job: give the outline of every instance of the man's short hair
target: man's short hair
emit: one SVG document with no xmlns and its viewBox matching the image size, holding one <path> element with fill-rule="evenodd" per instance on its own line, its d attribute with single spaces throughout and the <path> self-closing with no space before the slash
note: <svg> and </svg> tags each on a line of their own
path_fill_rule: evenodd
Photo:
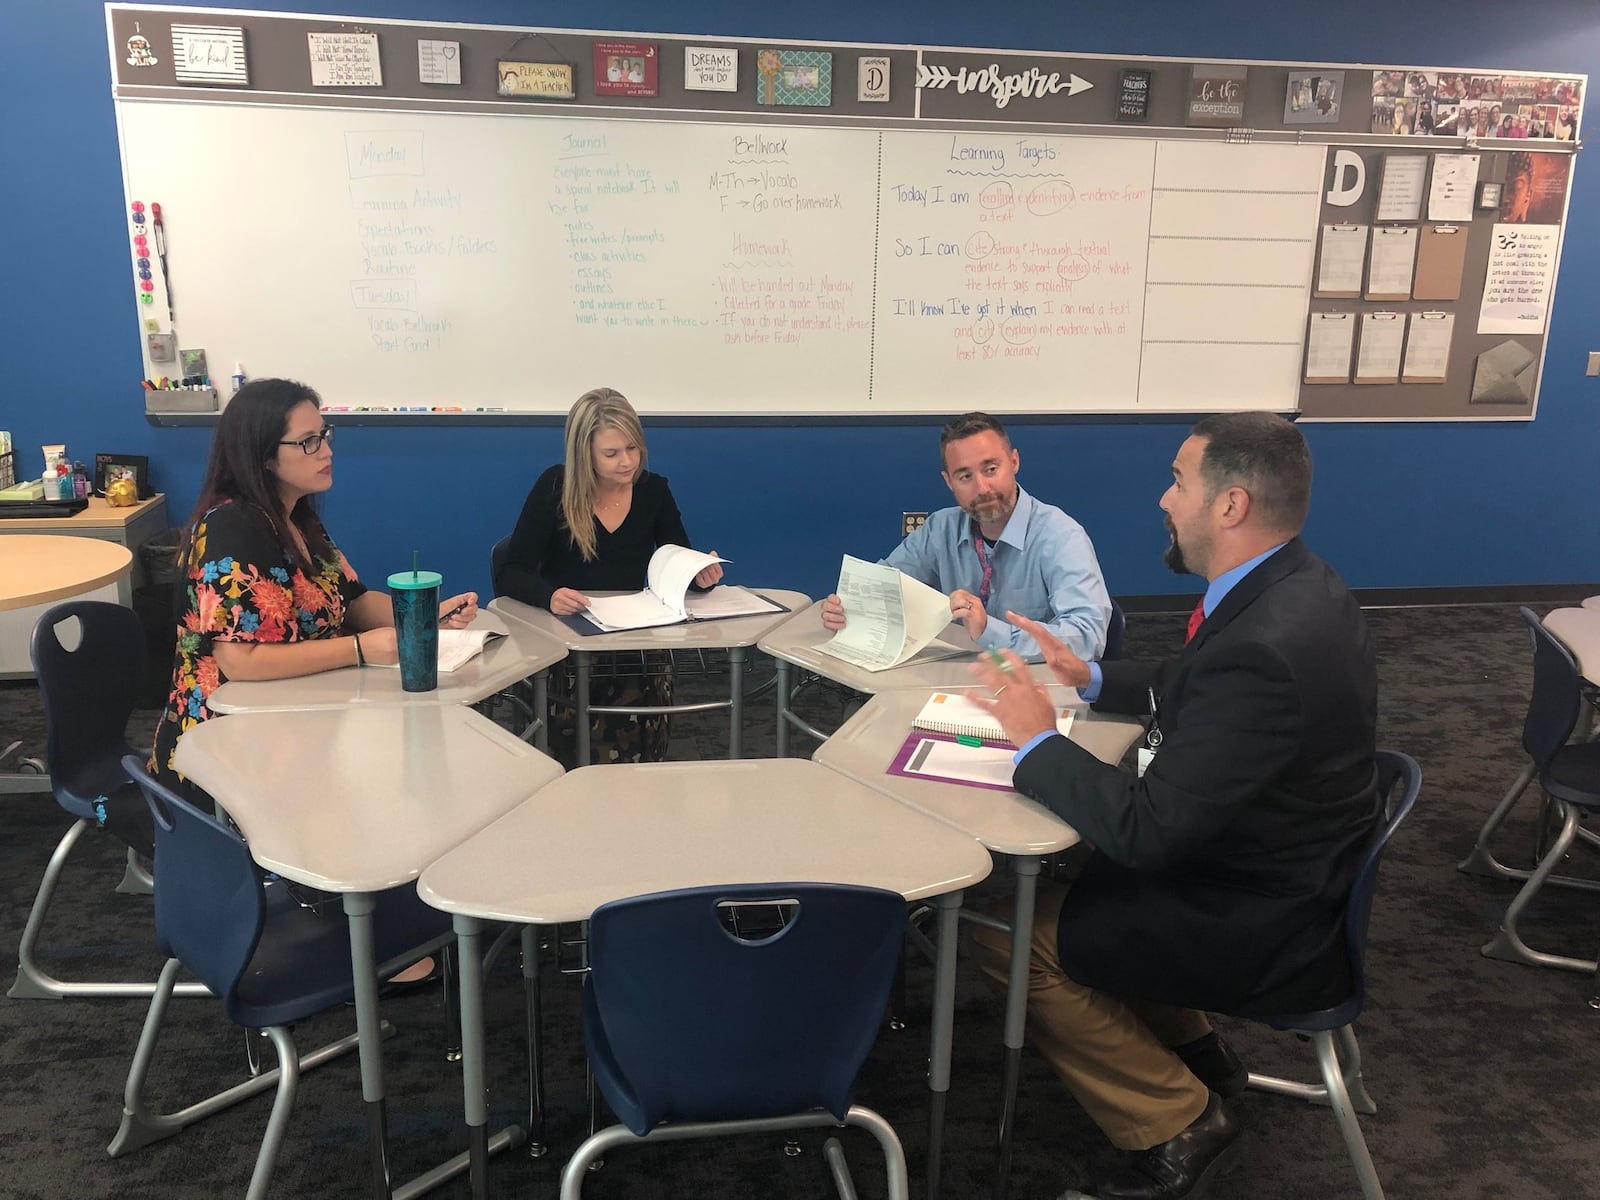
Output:
<svg viewBox="0 0 1600 1200">
<path fill-rule="evenodd" d="M 991 430 L 999 436 L 1007 449 L 1011 449 L 1011 442 L 1003 425 L 997 418 L 982 412 L 968 412 L 950 420 L 941 431 L 939 448 L 941 469 L 945 466 L 945 448 L 952 442 L 962 440 Z"/>
<path fill-rule="evenodd" d="M 1266 412 L 1236 412 L 1207 417 L 1192 427 L 1191 435 L 1207 440 L 1200 465 L 1208 499 L 1227 486 L 1243 487 L 1265 527 L 1278 532 L 1297 534 L 1304 525 L 1308 509 L 1312 478 L 1312 463 L 1309 449 L 1298 427 L 1280 416 Z"/>
</svg>

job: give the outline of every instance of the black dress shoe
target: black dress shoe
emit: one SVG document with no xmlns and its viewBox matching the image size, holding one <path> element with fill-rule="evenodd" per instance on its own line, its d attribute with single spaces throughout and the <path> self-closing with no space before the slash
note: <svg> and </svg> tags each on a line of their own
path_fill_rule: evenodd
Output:
<svg viewBox="0 0 1600 1200">
<path fill-rule="evenodd" d="M 1246 1090 L 1248 1079 L 1248 1070 L 1228 1043 L 1214 1031 L 1200 1038 L 1172 1049 L 1193 1075 L 1213 1092 L 1225 1099 L 1235 1098 Z"/>
<path fill-rule="evenodd" d="M 1204 1112 L 1190 1126 L 1168 1141 L 1137 1154 L 1132 1162 L 1089 1190 L 1098 1200 L 1200 1200 L 1212 1183 L 1232 1165 L 1241 1128 L 1225 1111 L 1220 1098 L 1213 1093 Z"/>
</svg>

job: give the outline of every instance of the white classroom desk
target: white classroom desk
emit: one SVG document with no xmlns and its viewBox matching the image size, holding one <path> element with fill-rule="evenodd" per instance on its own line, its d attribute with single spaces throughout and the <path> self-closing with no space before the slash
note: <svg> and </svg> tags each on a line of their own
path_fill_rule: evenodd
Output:
<svg viewBox="0 0 1600 1200">
<path fill-rule="evenodd" d="M 1568 648 L 1577 664 L 1581 676 L 1588 684 L 1600 686 L 1600 606 L 1591 607 L 1587 606 L 1555 609 L 1543 618 L 1542 624 Z"/>
<path fill-rule="evenodd" d="M 991 851 L 1010 857 L 1016 883 L 1011 965 L 1006 996 L 1004 1031 L 1005 1061 L 996 1196 L 1005 1195 L 1026 1011 L 1028 964 L 1040 856 L 1068 848 L 1079 842 L 1078 832 L 1044 806 L 1017 793 L 890 774 L 886 771 L 912 729 L 912 721 L 927 699 L 927 691 L 894 690 L 878 693 L 815 752 L 813 760 L 972 835 Z M 1133 718 L 1092 712 L 1071 688 L 1052 683 L 1048 688 L 1056 707 L 1073 706 L 1074 716 L 1069 738 L 1103 761 L 1115 764 L 1144 731 L 1143 723 Z M 936 1112 L 943 1112 L 943 1093 L 949 1089 L 949 1056 L 934 1058 L 929 1077 Z M 954 929 L 958 900 L 942 897 L 938 901 L 942 955 L 946 921 Z"/>
<path fill-rule="evenodd" d="M 427 865 L 561 776 L 561 766 L 466 707 L 412 705 L 249 713 L 201 722 L 184 733 L 175 752 L 175 768 L 214 797 L 240 828 L 257 864 L 291 881 L 340 894 L 349 921 L 363 1092 L 370 1120 L 373 1196 L 390 1196 L 384 1085 L 372 917 L 375 893 L 413 882 Z M 461 1172 L 468 1164 L 464 1153 L 391 1193 L 400 1197 L 414 1196 Z M 519 1133 L 513 1127 L 497 1135 L 495 1150 L 514 1144 Z"/>
<path fill-rule="evenodd" d="M 609 900 L 712 884 L 817 882 L 868 885 L 898 892 L 910 900 L 952 894 L 959 908 L 961 891 L 988 876 L 991 856 L 973 837 L 812 762 L 792 758 L 741 761 L 623 764 L 580 767 L 564 776 L 426 868 L 417 885 L 422 900 L 454 915 L 459 947 L 466 1118 L 474 1146 L 485 1139 L 487 1119 L 478 945 L 483 921 L 508 921 L 528 926 L 525 943 L 532 941 L 532 925 L 586 920 Z M 954 922 L 935 986 L 933 1033 L 936 1054 L 948 1059 L 954 997 Z"/>
<path fill-rule="evenodd" d="M 576 761 L 582 766 L 591 762 L 591 743 L 589 691 L 593 655 L 616 651 L 629 652 L 724 649 L 729 653 L 730 695 L 728 700 L 654 708 L 597 708 L 601 712 L 689 712 L 728 708 L 730 715 L 730 758 L 741 758 L 744 669 L 750 647 L 787 614 L 783 612 L 685 623 L 609 633 L 581 634 L 547 610 L 501 596 L 490 603 L 491 610 L 528 625 L 565 646 L 576 667 Z M 811 599 L 802 593 L 778 589 L 748 588 L 791 610 L 807 606 Z M 617 595 L 613 592 L 595 592 L 596 596 Z"/>
<path fill-rule="evenodd" d="M 954 622 L 932 642 L 905 664 L 875 673 L 816 649 L 834 636 L 821 623 L 821 600 L 770 629 L 757 643 L 758 649 L 777 660 L 777 756 L 787 755 L 790 725 L 822 741 L 828 736 L 799 719 L 789 708 L 792 690 L 792 666 L 798 666 L 857 691 L 870 694 L 899 689 L 941 690 L 973 685 L 974 681 L 969 668 L 980 649 L 960 624 Z M 1030 673 L 1043 684 L 1053 682 L 1047 666 L 1032 663 Z"/>
<path fill-rule="evenodd" d="M 486 625 L 504 627 L 507 635 L 490 640 L 483 652 L 453 672 L 438 674 L 439 687 L 429 692 L 408 692 L 403 689 L 398 668 L 350 667 L 305 676 L 267 681 L 230 681 L 218 687 L 207 701 L 208 708 L 222 715 L 300 709 L 337 709 L 352 705 L 473 705 L 530 676 L 534 677 L 536 717 L 545 718 L 548 669 L 566 657 L 566 646 L 508 615 L 481 614 L 470 628 Z M 547 731 L 541 723 L 538 745 L 547 746 Z"/>
</svg>

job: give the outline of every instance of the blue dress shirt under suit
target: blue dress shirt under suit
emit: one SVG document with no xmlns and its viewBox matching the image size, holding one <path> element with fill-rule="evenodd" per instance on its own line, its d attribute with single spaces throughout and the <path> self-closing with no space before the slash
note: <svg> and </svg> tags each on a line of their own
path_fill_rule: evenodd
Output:
<svg viewBox="0 0 1600 1200">
<path fill-rule="evenodd" d="M 989 554 L 993 564 L 986 629 L 976 640 L 982 649 L 1010 649 L 1025 660 L 1040 661 L 1043 657 L 1033 637 L 1004 619 L 1006 611 L 1014 611 L 1044 624 L 1081 658 L 1094 659 L 1102 653 L 1112 608 L 1092 543 L 1082 527 L 1060 509 L 1037 501 L 1019 486 L 1016 508 Z M 983 574 L 974 543 L 972 518 L 958 506 L 937 511 L 882 562 L 946 594 L 961 588 L 979 595 Z"/>
</svg>

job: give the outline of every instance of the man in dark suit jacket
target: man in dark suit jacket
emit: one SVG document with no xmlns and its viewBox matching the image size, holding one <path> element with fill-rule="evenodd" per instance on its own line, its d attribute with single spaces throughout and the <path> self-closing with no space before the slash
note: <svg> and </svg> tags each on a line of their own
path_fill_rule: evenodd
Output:
<svg viewBox="0 0 1600 1200">
<path fill-rule="evenodd" d="M 1034 922 L 1030 1035 L 1114 1144 L 1137 1153 L 1127 1167 L 1089 1189 L 1102 1200 L 1174 1200 L 1191 1195 L 1224 1169 L 1240 1129 L 1220 1101 L 1244 1088 L 1244 1068 L 1208 1026 L 1205 1009 L 1249 1015 L 1314 1010 L 1343 1000 L 1349 985 L 1342 911 L 1362 853 L 1380 816 L 1374 769 L 1376 684 L 1373 647 L 1358 605 L 1338 576 L 1299 541 L 1311 490 L 1310 452 L 1293 424 L 1266 413 L 1233 413 L 1201 421 L 1179 451 L 1162 505 L 1172 542 L 1164 557 L 1174 570 L 1202 575 L 1209 584 L 1181 654 L 1165 663 L 1087 662 L 1035 632 L 1055 676 L 1103 710 L 1150 715 L 1147 766 L 1140 776 L 1108 766 L 1055 732 L 1052 704 L 1019 662 L 979 665 L 980 678 L 998 693 L 991 706 L 1019 750 L 1014 785 L 1074 826 L 1095 851 L 1070 889 L 1041 887 Z M 979 966 L 1003 985 L 1010 938 L 982 929 L 972 939 Z"/>
</svg>

